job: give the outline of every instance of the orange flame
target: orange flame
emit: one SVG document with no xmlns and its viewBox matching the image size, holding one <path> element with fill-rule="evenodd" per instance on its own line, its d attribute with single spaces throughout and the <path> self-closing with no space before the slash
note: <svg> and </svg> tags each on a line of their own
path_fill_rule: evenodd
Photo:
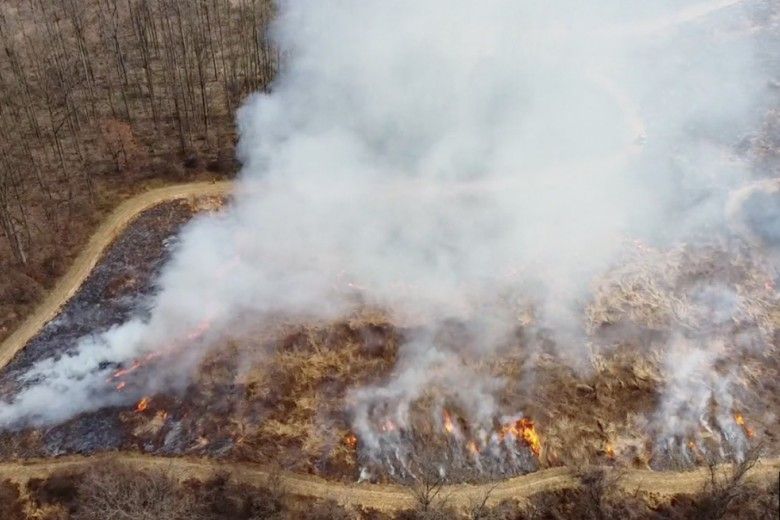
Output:
<svg viewBox="0 0 780 520">
<path fill-rule="evenodd" d="M 110 383 L 112 379 L 118 379 L 122 378 L 144 366 L 153 360 L 159 357 L 176 352 L 183 347 L 180 341 L 157 351 L 151 352 L 140 358 L 134 360 L 130 366 L 116 370 L 108 380 Z M 199 339 L 208 331 L 211 326 L 211 318 L 206 318 L 199 323 L 191 332 L 186 335 L 186 339 L 192 341 Z M 115 385 L 116 390 L 121 390 L 126 386 L 126 382 L 122 381 Z"/>
<path fill-rule="evenodd" d="M 358 440 L 356 436 L 351 432 L 349 432 L 349 433 L 345 435 L 344 440 L 345 445 L 349 448 L 354 450 L 357 446 Z"/>
<path fill-rule="evenodd" d="M 503 440 L 506 436 L 510 434 L 516 438 L 522 439 L 530 449 L 534 455 L 538 457 L 541 451 L 541 441 L 539 436 L 535 429 L 533 421 L 527 418 L 522 418 L 514 422 L 503 426 L 499 432 L 499 436 Z"/>
<path fill-rule="evenodd" d="M 479 453 L 479 449 L 476 444 L 474 440 L 469 440 L 467 444 L 467 448 L 470 453 L 474 456 L 477 456 Z"/>
<path fill-rule="evenodd" d="M 734 418 L 736 423 L 744 429 L 745 435 L 749 438 L 753 438 L 754 434 L 753 430 L 746 425 L 744 417 L 741 413 L 735 411 Z"/>
<path fill-rule="evenodd" d="M 120 378 L 134 371 L 143 366 L 148 362 L 162 355 L 162 353 L 158 352 L 152 352 L 139 359 L 134 360 L 131 366 L 126 368 L 120 369 L 116 371 L 111 375 L 113 379 Z"/>
<path fill-rule="evenodd" d="M 605 449 L 605 453 L 609 459 L 614 459 L 615 457 L 615 451 L 613 446 L 609 443 L 607 443 Z"/>
<path fill-rule="evenodd" d="M 444 429 L 448 434 L 452 434 L 454 430 L 454 425 L 451 414 L 445 409 L 443 413 L 443 425 Z"/>
<path fill-rule="evenodd" d="M 148 409 L 151 401 L 151 397 L 145 396 L 138 402 L 134 410 L 138 413 L 142 412 Z"/>
<path fill-rule="evenodd" d="M 141 363 L 137 360 L 129 367 L 124 369 L 120 369 L 114 372 L 112 378 L 119 378 L 124 376 L 130 373 L 140 367 Z"/>
</svg>

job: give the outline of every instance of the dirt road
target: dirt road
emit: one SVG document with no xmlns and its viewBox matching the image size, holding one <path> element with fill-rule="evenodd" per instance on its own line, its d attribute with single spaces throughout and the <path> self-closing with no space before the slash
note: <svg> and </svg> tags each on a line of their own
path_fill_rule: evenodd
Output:
<svg viewBox="0 0 780 520">
<path fill-rule="evenodd" d="M 0 477 L 23 483 L 32 478 L 44 477 L 58 470 L 78 470 L 113 459 L 139 469 L 160 469 L 181 481 L 190 478 L 203 479 L 218 471 L 229 470 L 237 482 L 264 486 L 272 472 L 268 467 L 247 463 L 237 463 L 184 457 L 170 458 L 131 453 L 115 453 L 85 457 L 73 456 L 54 459 L 34 460 L 18 463 L 0 463 Z M 402 510 L 413 506 L 413 499 L 408 489 L 401 486 L 362 483 L 348 484 L 333 482 L 309 475 L 281 472 L 280 481 L 284 491 L 293 495 L 335 500 L 345 506 L 361 506 L 386 511 Z M 553 468 L 506 480 L 497 484 L 473 485 L 466 484 L 445 486 L 439 495 L 447 498 L 449 504 L 457 508 L 465 508 L 489 493 L 488 504 L 495 504 L 506 499 L 522 500 L 538 492 L 574 487 L 577 481 L 569 470 L 562 468 Z M 685 472 L 656 472 L 644 470 L 627 470 L 617 484 L 627 492 L 644 491 L 664 496 L 701 489 L 707 474 L 704 469 Z M 774 479 L 780 469 L 780 459 L 760 461 L 746 477 L 754 481 Z"/>
<path fill-rule="evenodd" d="M 132 220 L 145 210 L 166 201 L 195 197 L 227 194 L 231 188 L 232 183 L 226 181 L 217 183 L 203 182 L 176 185 L 152 190 L 126 200 L 113 211 L 92 236 L 86 246 L 77 257 L 67 272 L 56 284 L 54 288 L 35 310 L 0 346 L 0 369 L 6 366 L 20 349 L 49 321 L 57 315 L 60 309 L 76 292 L 101 257 L 103 252 L 113 241 L 116 236 L 123 231 Z"/>
</svg>

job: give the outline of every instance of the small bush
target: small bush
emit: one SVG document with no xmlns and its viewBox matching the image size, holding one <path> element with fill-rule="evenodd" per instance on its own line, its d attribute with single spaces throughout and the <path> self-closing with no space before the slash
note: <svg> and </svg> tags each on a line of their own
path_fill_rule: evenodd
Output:
<svg viewBox="0 0 780 520">
<path fill-rule="evenodd" d="M 117 463 L 108 463 L 92 468 L 85 474 L 78 487 L 79 507 L 73 516 L 73 520 L 126 520 L 132 518 L 156 520 L 179 520 L 192 517 L 196 511 L 192 496 L 184 492 L 178 483 L 160 471 L 137 471 L 125 465 Z"/>
<path fill-rule="evenodd" d="M 8 480 L 5 480 L 0 483 L 0 511 L 2 520 L 25 520 L 26 516 L 24 513 L 24 504 L 21 498 L 18 484 L 12 482 Z"/>
<path fill-rule="evenodd" d="M 43 508 L 47 506 L 60 506 L 64 509 L 72 512 L 77 508 L 79 500 L 79 488 L 81 476 L 77 474 L 58 472 L 51 475 L 45 479 L 30 479 L 27 484 L 27 488 L 29 495 L 31 501 L 36 508 Z"/>
</svg>

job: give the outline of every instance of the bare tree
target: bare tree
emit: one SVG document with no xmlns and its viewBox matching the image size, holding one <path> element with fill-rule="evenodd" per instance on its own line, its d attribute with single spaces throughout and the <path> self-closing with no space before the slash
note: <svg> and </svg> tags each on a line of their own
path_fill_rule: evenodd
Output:
<svg viewBox="0 0 780 520">
<path fill-rule="evenodd" d="M 100 127 L 101 133 L 101 138 L 104 144 L 105 150 L 110 157 L 115 166 L 115 171 L 119 172 L 123 170 L 128 166 L 130 157 L 136 148 L 135 139 L 130 125 L 121 121 L 114 119 L 107 119 L 101 123 Z"/>
<path fill-rule="evenodd" d="M 491 511 L 488 505 L 488 503 L 494 491 L 500 482 L 498 480 L 487 486 L 485 490 L 481 492 L 479 496 L 470 500 L 468 511 L 468 518 L 472 520 L 485 520 L 490 518 Z"/>
<path fill-rule="evenodd" d="M 122 193 L 140 175 L 172 179 L 166 172 L 181 167 L 184 160 L 198 168 L 231 156 L 236 137 L 232 114 L 242 97 L 254 90 L 268 90 L 278 65 L 278 54 L 266 31 L 274 12 L 272 0 L 24 0 L 0 8 L 0 149 L 0 269 L 28 274 L 46 287 L 57 273 L 45 267 L 54 248 L 66 258 L 83 242 L 97 213 L 106 209 L 105 202 Z M 12 302 L 11 321 L 3 321 L 0 336 L 13 329 L 28 311 L 27 302 Z M 10 295 L 19 293 L 22 288 L 5 284 Z M 163 170 L 152 166 L 164 163 L 170 167 Z"/>
<path fill-rule="evenodd" d="M 137 471 L 121 463 L 107 463 L 94 466 L 85 475 L 78 487 L 80 507 L 72 517 L 76 520 L 132 520 L 143 519 L 166 520 L 178 520 L 191 517 L 195 512 L 195 506 L 190 495 L 184 493 L 178 483 L 158 470 Z"/>
<path fill-rule="evenodd" d="M 717 464 L 715 460 L 708 461 L 708 477 L 699 495 L 696 510 L 697 518 L 704 518 L 716 520 L 724 517 L 733 503 L 743 497 L 749 488 L 744 481 L 748 473 L 756 464 L 761 454 L 762 446 L 756 445 L 748 450 L 742 461 L 733 463 L 727 467 Z"/>
<path fill-rule="evenodd" d="M 415 505 L 414 518 L 422 520 L 436 520 L 448 518 L 452 518 L 452 512 L 447 506 L 449 496 L 441 494 L 447 481 L 445 473 L 441 463 L 443 459 L 437 454 L 437 450 L 431 448 L 416 454 L 411 464 L 414 468 L 412 484 L 408 488 L 414 500 Z"/>
</svg>

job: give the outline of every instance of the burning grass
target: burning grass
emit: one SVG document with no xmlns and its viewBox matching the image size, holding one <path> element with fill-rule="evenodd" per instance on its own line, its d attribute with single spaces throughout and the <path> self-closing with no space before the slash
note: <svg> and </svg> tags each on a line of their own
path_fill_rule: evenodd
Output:
<svg viewBox="0 0 780 520">
<path fill-rule="evenodd" d="M 552 352 L 533 352 L 522 336 L 493 360 L 484 360 L 475 373 L 500 379 L 505 383 L 498 396 L 501 409 L 507 411 L 488 428 L 472 422 L 455 401 L 433 389 L 410 406 L 408 423 L 402 426 L 389 417 L 376 422 L 381 456 L 368 455 L 366 442 L 350 430 L 348 390 L 385 379 L 395 366 L 398 344 L 408 332 L 376 318 L 369 322 L 355 320 L 315 326 L 290 327 L 277 338 L 215 351 L 202 366 L 198 380 L 181 404 L 192 411 L 179 430 L 198 435 L 191 448 L 207 454 L 230 438 L 229 458 L 278 463 L 285 467 L 350 480 L 356 478 L 412 480 L 434 461 L 445 465 L 449 480 L 487 480 L 559 464 L 582 466 L 595 463 L 663 468 L 702 464 L 714 453 L 728 460 L 738 454 L 712 416 L 706 418 L 690 438 L 681 438 L 676 450 L 661 442 L 662 428 L 653 422 L 664 390 L 663 365 L 656 353 L 643 352 L 640 345 L 621 345 L 592 356 L 592 367 L 583 374 L 565 366 Z M 771 393 L 761 400 L 742 404 L 731 412 L 734 424 L 742 430 L 744 443 L 775 441 L 776 431 L 760 410 L 776 410 Z M 149 424 L 176 420 L 175 413 L 169 418 L 151 407 L 141 415 Z M 139 438 L 160 437 L 158 425 L 147 430 L 134 430 Z M 522 377 L 532 367 L 535 373 L 532 386 Z M 508 416 L 509 410 L 523 410 L 522 416 Z M 767 381 L 760 377 L 752 382 L 762 385 Z M 397 452 L 400 445 L 406 450 L 400 457 Z M 258 350 L 268 355 L 253 357 Z"/>
<path fill-rule="evenodd" d="M 245 389 L 246 405 L 244 413 L 240 451 L 245 457 L 278 461 L 285 466 L 327 473 L 355 470 L 357 440 L 349 430 L 348 419 L 344 412 L 346 392 L 350 388 L 380 378 L 393 367 L 399 341 L 399 332 L 387 323 L 377 319 L 355 320 L 325 326 L 295 327 L 286 334 L 276 348 L 267 344 L 260 348 L 261 352 L 271 351 L 267 358 L 257 360 L 241 377 Z"/>
<path fill-rule="evenodd" d="M 714 457 L 727 460 L 739 459 L 748 446 L 761 441 L 776 451 L 778 402 L 775 382 L 778 366 L 774 341 L 778 312 L 773 273 L 750 253 L 721 243 L 698 248 L 686 247 L 664 252 L 638 246 L 635 258 L 600 282 L 587 314 L 591 340 L 588 366 L 573 369 L 561 359 L 555 346 L 546 341 L 544 332 L 519 324 L 515 338 L 492 356 L 470 361 L 475 377 L 490 377 L 502 383 L 496 394 L 500 414 L 487 426 L 472 419 L 446 389 L 432 388 L 410 406 L 408 424 L 399 424 L 381 412 L 372 416 L 379 436 L 380 457 L 364 457 L 365 441 L 346 429 L 344 390 L 384 378 L 394 365 L 395 349 L 386 349 L 370 364 L 362 365 L 354 352 L 365 347 L 336 323 L 313 335 L 291 335 L 260 372 L 261 391 L 249 396 L 284 411 L 258 428 L 259 451 L 278 457 L 278 442 L 297 448 L 294 453 L 320 462 L 311 468 L 322 470 L 322 453 L 333 452 L 354 472 L 353 462 L 375 477 L 383 471 L 398 479 L 411 477 L 430 451 L 453 473 L 476 480 L 561 464 L 577 466 L 598 463 L 660 468 L 691 467 Z M 721 401 L 718 393 L 711 393 L 697 423 L 669 427 L 658 414 L 669 398 L 669 370 L 664 351 L 676 335 L 706 342 L 725 341 L 714 370 L 732 385 L 732 402 Z M 707 315 L 721 310 L 711 304 L 710 287 L 726 288 L 736 297 L 721 317 Z M 385 321 L 383 330 L 392 331 L 393 345 L 414 330 L 397 330 Z M 322 336 L 346 347 L 322 348 Z M 730 348 L 733 341 L 752 341 L 751 348 Z M 333 400 L 326 389 L 336 386 L 339 398 Z M 399 464 L 399 459 L 407 459 L 409 468 Z M 399 445 L 408 451 L 398 457 Z"/>
<path fill-rule="evenodd" d="M 552 348 L 531 348 L 540 341 L 521 328 L 512 343 L 491 357 L 474 364 L 474 376 L 494 378 L 503 383 L 497 394 L 499 409 L 505 411 L 487 426 L 472 420 L 445 389 L 433 388 L 410 405 L 408 424 L 397 424 L 392 418 L 376 415 L 380 457 L 351 428 L 349 391 L 387 378 L 397 363 L 398 347 L 413 330 L 397 328 L 377 314 L 337 322 L 302 325 L 276 325 L 253 337 L 213 350 L 199 366 L 195 380 L 183 395 L 147 395 L 128 409 L 119 411 L 121 448 L 160 453 L 194 453 L 267 463 L 272 462 L 290 469 L 343 479 L 414 480 L 432 463 L 445 468 L 449 480 L 483 481 L 561 464 L 579 466 L 595 463 L 663 468 L 701 464 L 714 452 L 725 458 L 736 457 L 723 431 L 715 427 L 713 417 L 705 418 L 700 431 L 679 440 L 676 450 L 660 442 L 661 430 L 654 420 L 665 385 L 664 367 L 658 352 L 647 347 L 655 341 L 651 333 L 643 342 L 621 344 L 592 353 L 590 368 L 580 372 L 562 363 Z M 761 391 L 770 382 L 765 376 L 777 365 L 765 364 L 745 382 L 756 401 L 745 401 L 729 412 L 747 442 L 764 442 L 773 447 L 777 433 L 768 413 L 778 409 L 775 394 Z M 21 437 L 25 442 L 8 448 L 20 455 L 41 433 L 33 431 Z M 89 414 L 75 420 L 101 421 L 101 414 Z M 744 359 L 746 368 L 758 370 L 755 360 Z M 164 356 L 153 363 L 168 363 Z"/>
<path fill-rule="evenodd" d="M 347 318 L 330 322 L 269 320 L 241 337 L 214 346 L 195 368 L 190 384 L 183 391 L 141 396 L 133 405 L 88 413 L 47 429 L 1 434 L 0 450 L 6 458 L 125 448 L 164 454 L 196 454 L 279 464 L 286 468 L 335 478 L 412 481 L 435 467 L 450 481 L 496 479 L 549 466 L 603 464 L 661 468 L 688 467 L 716 458 L 736 459 L 751 445 L 762 443 L 776 453 L 779 432 L 780 394 L 778 390 L 777 328 L 780 318 L 774 271 L 753 251 L 731 243 L 718 243 L 660 251 L 638 242 L 623 263 L 594 285 L 594 297 L 583 310 L 588 336 L 582 339 L 588 353 L 579 365 L 537 325 L 527 307 L 518 312 L 517 328 L 497 350 L 476 356 L 467 322 L 444 323 L 433 341 L 461 358 L 462 373 L 442 375 L 407 404 L 402 418 L 395 413 L 391 401 L 373 403 L 366 417 L 370 437 L 354 429 L 355 389 L 391 382 L 404 343 L 419 334 L 420 323 L 399 324 L 377 309 L 364 309 Z M 729 400 L 712 390 L 693 424 L 669 423 L 690 404 L 669 399 L 670 392 L 686 395 L 686 383 L 700 374 L 676 378 L 667 357 L 671 345 L 684 355 L 706 352 L 718 379 L 705 379 L 697 390 L 729 385 Z M 210 328 L 206 321 L 179 343 L 117 368 L 110 379 L 115 392 L 138 392 L 144 377 L 180 368 L 179 355 Z M 128 281 L 126 269 L 110 270 L 97 291 L 88 281 L 84 289 L 98 307 L 105 293 L 119 301 L 148 281 L 136 274 Z M 490 381 L 492 416 L 474 417 L 473 406 L 465 406 L 472 380 Z M 80 297 L 78 308 L 89 307 L 89 298 Z M 449 366 L 433 366 L 430 371 L 451 371 Z M 20 371 L 24 358 L 10 368 Z"/>
</svg>

